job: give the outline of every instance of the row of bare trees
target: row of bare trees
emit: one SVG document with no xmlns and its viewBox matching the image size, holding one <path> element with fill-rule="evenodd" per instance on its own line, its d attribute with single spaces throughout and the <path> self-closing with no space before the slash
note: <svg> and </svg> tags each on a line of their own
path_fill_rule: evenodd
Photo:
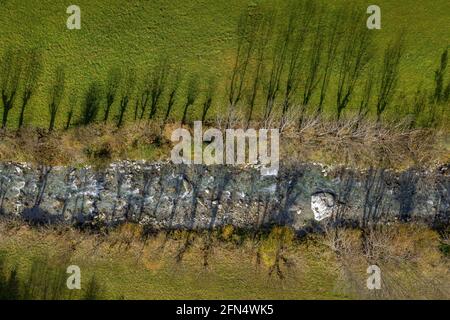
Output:
<svg viewBox="0 0 450 320">
<path fill-rule="evenodd" d="M 378 121 L 391 102 L 397 87 L 401 58 L 404 52 L 403 35 L 388 44 L 379 67 L 369 66 L 373 59 L 376 50 L 372 38 L 373 32 L 365 27 L 366 16 L 361 11 L 347 5 L 334 10 L 329 10 L 310 0 L 303 1 L 292 1 L 284 11 L 276 12 L 254 7 L 243 13 L 237 27 L 237 43 L 235 56 L 227 91 L 230 117 L 240 101 L 247 114 L 247 127 L 252 120 L 255 113 L 256 100 L 263 106 L 262 120 L 266 123 L 272 116 L 276 108 L 280 109 L 280 128 L 288 120 L 291 108 L 296 107 L 301 115 L 309 108 L 313 106 L 317 115 L 322 115 L 329 91 L 335 95 L 335 107 L 337 120 L 349 105 L 358 91 L 361 97 L 359 117 L 365 117 L 373 98 Z M 375 87 L 377 98 L 371 97 Z M 367 82 L 362 81 L 366 74 Z M 248 97 L 246 101 L 242 101 L 244 97 Z M 299 122 L 301 126 L 302 115 Z"/>
<path fill-rule="evenodd" d="M 252 121 L 259 120 L 264 126 L 273 125 L 275 114 L 282 129 L 294 114 L 300 128 L 306 113 L 319 117 L 326 111 L 333 111 L 338 121 L 349 107 L 356 109 L 359 121 L 367 118 L 372 109 L 378 123 L 392 104 L 398 90 L 401 63 L 405 50 L 403 33 L 391 40 L 379 54 L 373 40 L 373 31 L 366 28 L 364 13 L 347 4 L 331 10 L 313 0 L 291 0 L 285 9 L 275 10 L 259 5 L 249 6 L 242 14 L 237 22 L 235 52 L 226 82 L 222 83 L 213 75 L 203 78 L 197 72 L 186 75 L 169 61 L 166 55 L 161 55 L 156 65 L 139 76 L 133 67 L 121 68 L 112 66 L 105 81 L 95 81 L 88 85 L 80 100 L 75 92 L 66 90 L 66 72 L 62 65 L 55 69 L 49 95 L 48 110 L 50 131 L 54 129 L 64 100 L 69 101 L 64 128 L 74 125 L 87 125 L 94 122 L 113 123 L 118 127 L 122 127 L 127 118 L 132 118 L 136 121 L 150 121 L 158 118 L 164 127 L 174 112 L 180 111 L 181 125 L 186 124 L 193 109 L 198 106 L 197 115 L 204 122 L 215 105 L 218 113 L 225 115 L 227 128 L 232 126 L 236 117 L 241 116 L 247 129 Z M 22 128 L 29 102 L 37 89 L 42 68 L 42 58 L 38 49 L 25 52 L 6 50 L 1 62 L 0 80 L 3 108 L 2 128 L 6 127 L 10 112 L 16 104 L 20 105 L 18 127 Z M 449 50 L 445 50 L 435 74 L 435 90 L 425 100 L 419 97 L 411 103 L 413 112 L 422 112 L 424 103 L 438 104 L 448 102 L 450 94 L 450 84 L 445 83 Z M 220 110 L 218 94 L 225 91 L 225 110 Z M 76 113 L 80 113 L 78 119 L 74 120 Z"/>
<path fill-rule="evenodd" d="M 26 109 L 32 96 L 35 92 L 37 87 L 39 77 L 42 69 L 41 54 L 36 48 L 28 52 L 15 51 L 7 48 L 2 58 L 0 68 L 0 81 L 3 109 L 2 128 L 5 128 L 7 124 L 9 114 L 15 103 L 15 101 L 20 99 L 20 113 L 18 123 L 19 128 L 23 126 L 24 122 L 24 117 Z M 18 98 L 19 90 L 21 83 L 23 86 L 22 95 Z"/>
<path fill-rule="evenodd" d="M 106 124 L 111 121 L 115 123 L 117 127 L 121 127 L 124 123 L 132 101 L 134 99 L 134 120 L 152 120 L 159 114 L 164 125 L 168 122 L 177 100 L 183 101 L 183 97 L 178 97 L 183 79 L 182 70 L 172 67 L 165 58 L 161 58 L 159 63 L 144 75 L 142 80 L 138 81 L 137 71 L 133 68 L 123 68 L 114 67 L 109 70 L 105 84 L 99 81 L 95 81 L 89 84 L 80 100 L 74 91 L 67 90 L 66 68 L 61 65 L 54 70 L 49 88 L 47 113 L 49 121 L 48 126 L 49 131 L 53 131 L 60 116 L 64 99 L 67 95 L 68 107 L 64 128 L 66 129 L 73 125 L 87 125 L 94 122 L 101 121 Z M 10 49 L 5 52 L 0 63 L 0 88 L 3 106 L 2 129 L 8 125 L 8 116 L 15 105 L 20 105 L 18 124 L 19 128 L 23 127 L 27 108 L 32 97 L 36 92 L 42 70 L 42 55 L 36 48 L 27 53 Z M 186 80 L 186 96 L 183 103 L 183 109 L 182 124 L 186 124 L 189 111 L 200 98 L 201 88 L 199 75 L 193 74 Z M 217 86 L 216 77 L 210 76 L 207 82 L 201 113 L 201 117 L 204 121 L 212 106 Z M 80 113 L 78 120 L 74 122 L 74 116 L 77 109 Z"/>
</svg>

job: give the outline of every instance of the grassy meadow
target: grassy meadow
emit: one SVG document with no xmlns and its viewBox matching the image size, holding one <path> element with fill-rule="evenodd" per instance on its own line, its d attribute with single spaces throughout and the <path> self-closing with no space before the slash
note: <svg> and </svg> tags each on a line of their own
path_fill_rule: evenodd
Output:
<svg viewBox="0 0 450 320">
<path fill-rule="evenodd" d="M 376 3 L 381 9 L 381 30 L 366 30 L 366 9 L 374 2 L 365 0 L 126 0 L 79 0 L 75 2 L 81 9 L 81 30 L 68 30 L 66 8 L 75 3 L 59 0 L 0 0 L 0 120 L 0 160 L 56 165 L 92 165 L 100 167 L 121 159 L 167 160 L 172 146 L 169 140 L 173 128 L 206 119 L 205 127 L 278 127 L 282 129 L 281 161 L 349 164 L 352 168 L 385 167 L 399 170 L 422 167 L 433 168 L 450 162 L 450 67 L 447 62 L 450 45 L 450 1 L 380 0 Z M 360 299 L 381 298 L 448 299 L 450 293 L 449 230 L 441 234 L 420 223 L 382 225 L 370 230 L 325 227 L 319 232 L 300 237 L 291 229 L 277 226 L 265 231 L 236 230 L 231 226 L 216 230 L 194 231 L 172 230 L 149 234 L 139 225 L 125 224 L 114 229 L 82 230 L 66 226 L 33 226 L 0 217 L 0 299 Z M 367 266 L 378 264 L 383 269 L 383 290 L 369 291 L 366 286 Z M 68 291 L 65 285 L 68 265 L 78 265 L 82 271 L 82 290 Z M 335 47 L 327 51 L 333 31 L 337 29 Z M 341 27 L 338 12 L 346 16 Z M 321 105 L 321 88 L 326 92 Z M 305 42 L 299 42 L 305 29 Z"/>
<path fill-rule="evenodd" d="M 298 239 L 290 229 L 275 227 L 267 233 L 246 234 L 229 226 L 210 232 L 199 233 L 183 231 L 163 232 L 145 237 L 141 226 L 126 224 L 106 234 L 89 233 L 63 227 L 37 229 L 15 222 L 2 222 L 0 226 L 0 296 L 4 288 L 9 291 L 7 298 L 23 298 L 28 288 L 34 289 L 25 297 L 33 299 L 376 299 L 380 298 L 397 299 L 446 299 L 450 294 L 448 244 L 435 232 L 422 225 L 400 225 L 388 227 L 373 234 L 370 240 L 374 249 L 369 255 L 361 249 L 361 233 L 357 230 L 339 230 L 336 238 L 333 232 Z M 382 270 L 382 289 L 373 291 L 366 288 L 367 267 L 375 262 Z M 64 272 L 69 265 L 78 265 L 81 270 L 81 290 L 68 290 L 65 284 L 68 275 Z"/>
<path fill-rule="evenodd" d="M 181 69 L 183 77 L 181 92 L 185 89 L 190 75 L 198 77 L 204 92 L 207 79 L 214 76 L 218 82 L 210 117 L 222 114 L 227 102 L 225 97 L 236 50 L 236 26 L 241 13 L 253 6 L 283 11 L 289 1 L 277 0 L 245 1 L 241 0 L 220 1 L 206 0 L 166 1 L 162 0 L 148 1 L 132 1 L 81 0 L 76 3 L 81 9 L 82 30 L 67 30 L 66 25 L 68 2 L 47 0 L 2 0 L 0 15 L 0 37 L 2 44 L 0 51 L 38 48 L 42 54 L 43 70 L 35 93 L 32 97 L 25 115 L 25 125 L 48 128 L 49 116 L 49 94 L 56 68 L 61 65 L 65 68 L 66 76 L 65 92 L 56 121 L 56 128 L 63 127 L 70 104 L 76 104 L 75 117 L 79 116 L 84 93 L 93 81 L 105 83 L 108 71 L 111 67 L 134 68 L 138 79 L 137 86 L 162 57 L 166 57 L 171 65 Z M 437 0 L 430 2 L 420 2 L 409 0 L 390 1 L 380 0 L 378 4 L 382 11 L 382 30 L 372 30 L 376 44 L 370 49 L 376 56 L 375 61 L 379 62 L 385 46 L 403 29 L 406 34 L 405 52 L 400 68 L 400 78 L 395 101 L 386 113 L 394 116 L 408 111 L 400 110 L 403 95 L 410 96 L 420 87 L 431 88 L 441 52 L 449 45 L 450 33 L 450 22 L 448 18 L 450 3 L 445 0 Z M 20 99 L 17 98 L 8 120 L 8 127 L 17 128 Z M 181 115 L 185 97 L 180 92 L 177 97 L 172 117 L 178 119 Z M 189 112 L 190 119 L 199 119 L 202 101 L 198 98 Z M 344 2 L 349 5 L 354 3 L 363 14 L 372 2 L 352 0 Z M 334 114 L 334 97 L 330 88 L 325 108 L 330 114 Z M 127 119 L 133 117 L 134 102 L 139 94 L 133 93 L 126 114 Z M 343 1 L 325 1 L 327 8 L 341 5 Z M 113 105 L 113 114 L 117 114 L 119 106 L 117 100 Z M 358 101 L 353 101 L 348 109 L 357 108 Z M 281 22 L 287 17 L 282 13 L 277 19 Z M 164 107 L 160 106 L 157 115 L 162 116 Z M 168 99 L 166 91 L 162 98 L 163 102 Z"/>
</svg>

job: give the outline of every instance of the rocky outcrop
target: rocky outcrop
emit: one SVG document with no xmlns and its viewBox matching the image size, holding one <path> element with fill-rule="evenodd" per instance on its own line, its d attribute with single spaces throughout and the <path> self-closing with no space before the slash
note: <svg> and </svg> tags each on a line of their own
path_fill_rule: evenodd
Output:
<svg viewBox="0 0 450 320">
<path fill-rule="evenodd" d="M 98 170 L 88 167 L 79 168 L 36 166 L 20 163 L 0 163 L 0 209 L 2 215 L 21 217 L 25 220 L 42 223 L 86 223 L 99 222 L 111 225 L 125 221 L 134 221 L 156 228 L 210 228 L 221 225 L 232 224 L 239 227 L 252 228 L 274 223 L 291 226 L 300 229 L 311 222 L 349 219 L 365 223 L 398 219 L 425 219 L 447 223 L 450 215 L 450 178 L 446 168 L 430 172 L 412 170 L 398 173 L 385 170 L 356 171 L 343 168 L 329 168 L 316 164 L 282 165 L 277 176 L 262 176 L 257 168 L 252 167 L 240 168 L 227 166 L 175 165 L 168 163 L 150 163 L 142 161 L 124 161 L 111 164 L 107 169 Z"/>
</svg>

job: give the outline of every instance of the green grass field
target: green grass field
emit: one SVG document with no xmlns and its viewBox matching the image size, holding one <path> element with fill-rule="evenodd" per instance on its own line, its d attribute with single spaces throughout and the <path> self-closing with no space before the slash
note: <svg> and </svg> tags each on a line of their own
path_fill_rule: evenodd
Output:
<svg viewBox="0 0 450 320">
<path fill-rule="evenodd" d="M 7 48 L 40 48 L 44 55 L 44 72 L 41 78 L 37 94 L 32 99 L 24 121 L 29 125 L 46 127 L 48 123 L 48 93 L 54 71 L 60 63 L 66 67 L 66 93 L 61 109 L 67 110 L 69 92 L 75 92 L 80 97 L 92 81 L 105 79 L 108 69 L 113 66 L 135 67 L 141 77 L 163 55 L 169 57 L 170 61 L 182 67 L 186 73 L 215 74 L 222 80 L 219 90 L 219 96 L 223 95 L 225 83 L 234 53 L 236 24 L 240 13 L 251 3 L 264 3 L 268 6 L 281 7 L 287 2 L 282 0 L 252 1 L 239 0 L 219 1 L 215 0 L 136 1 L 80 0 L 76 2 L 82 12 L 82 30 L 67 30 L 66 25 L 66 9 L 71 3 L 64 1 L 40 0 L 2 0 L 0 14 L 0 35 L 2 51 Z M 376 3 L 382 8 L 382 30 L 375 32 L 378 51 L 403 28 L 407 34 L 407 51 L 401 67 L 401 77 L 399 91 L 409 93 L 414 92 L 419 84 L 429 88 L 432 84 L 433 73 L 437 66 L 441 52 L 450 42 L 450 2 L 446 0 L 435 0 L 431 2 L 420 2 L 412 0 L 381 0 Z M 19 112 L 17 104 L 11 111 L 9 125 L 15 128 Z M 352 0 L 360 5 L 361 10 L 365 11 L 372 2 Z M 61 127 L 65 114 L 64 110 L 58 114 L 57 127 Z M 176 112 L 180 112 L 181 97 L 178 102 Z M 134 104 L 132 100 L 129 109 L 131 115 Z M 343 2 L 334 0 L 330 5 Z M 117 102 L 113 107 L 118 109 Z"/>
<path fill-rule="evenodd" d="M 0 298 L 12 270 L 17 270 L 17 286 L 7 284 L 6 288 L 16 287 L 18 292 L 29 287 L 34 288 L 32 299 L 78 299 L 86 297 L 93 279 L 97 289 L 89 297 L 104 299 L 358 299 L 377 298 L 400 299 L 411 298 L 415 299 L 448 298 L 449 292 L 448 245 L 441 241 L 435 232 L 423 226 L 401 225 L 386 230 L 377 247 L 377 263 L 383 270 L 383 288 L 379 291 L 367 291 L 366 282 L 367 276 L 366 269 L 372 262 L 368 261 L 361 250 L 360 234 L 354 230 L 343 230 L 339 233 L 344 245 L 338 252 L 332 249 L 331 235 L 311 235 L 302 240 L 292 238 L 290 230 L 275 227 L 270 234 L 254 239 L 245 237 L 229 228 L 225 228 L 209 235 L 177 231 L 168 236 L 163 232 L 143 242 L 141 236 L 142 229 L 135 225 L 125 225 L 106 234 L 92 234 L 62 227 L 34 229 L 22 224 L 0 222 Z M 66 268 L 71 265 L 79 266 L 81 271 L 81 290 L 68 290 L 66 286 Z M 191 237 L 191 245 L 185 250 L 186 237 Z M 207 242 L 212 240 L 210 249 L 205 249 Z M 177 259 L 182 249 L 185 255 Z M 272 268 L 278 264 L 280 272 Z"/>
</svg>

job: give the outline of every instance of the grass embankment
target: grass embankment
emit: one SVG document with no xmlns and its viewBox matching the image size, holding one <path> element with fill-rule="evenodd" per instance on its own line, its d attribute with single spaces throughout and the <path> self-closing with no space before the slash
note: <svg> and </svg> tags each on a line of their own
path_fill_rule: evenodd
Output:
<svg viewBox="0 0 450 320">
<path fill-rule="evenodd" d="M 14 289 L 15 296 L 20 298 L 27 287 L 35 288 L 30 298 L 39 299 L 45 298 L 72 299 L 86 298 L 115 299 L 301 299 L 398 298 L 450 298 L 448 244 L 435 233 L 422 225 L 395 225 L 371 234 L 370 241 L 372 249 L 369 256 L 362 248 L 361 232 L 357 230 L 340 230 L 337 237 L 331 232 L 324 235 L 310 235 L 303 239 L 296 239 L 291 229 L 274 227 L 269 233 L 247 234 L 234 230 L 231 226 L 209 233 L 190 233 L 185 231 L 163 232 L 143 238 L 143 230 L 139 226 L 127 224 L 106 234 L 92 234 L 62 227 L 35 229 L 20 223 L 4 222 L 0 226 L 0 248 L 3 265 L 0 279 Z M 68 265 L 77 265 L 81 268 L 82 290 L 68 291 L 65 286 L 66 276 L 65 271 Z M 369 291 L 366 286 L 367 266 L 377 264 L 382 270 L 382 290 Z M 14 281 L 7 281 L 14 269 L 17 273 Z"/>
<path fill-rule="evenodd" d="M 413 167 L 432 168 L 450 163 L 450 142 L 448 132 L 431 129 L 410 129 L 400 126 L 382 126 L 369 122 L 360 123 L 344 120 L 339 122 L 333 121 L 328 122 L 311 119 L 301 130 L 291 129 L 285 131 L 280 139 L 280 160 L 285 163 L 318 162 L 327 165 L 344 165 L 362 169 L 370 167 L 388 167 L 393 169 L 402 170 Z M 56 166 L 72 166 L 93 165 L 100 168 L 120 159 L 154 161 L 170 159 L 170 154 L 173 144 L 170 140 L 172 130 L 180 124 L 168 124 L 161 135 L 161 127 L 154 123 L 135 123 L 126 125 L 119 129 L 109 125 L 95 125 L 51 132 L 45 130 L 25 129 L 18 131 L 0 131 L 0 161 L 15 161 Z"/>
<path fill-rule="evenodd" d="M 203 0 L 151 1 L 130 1 L 125 7 L 123 3 L 104 0 L 81 0 L 76 3 L 82 10 L 82 30 L 66 30 L 67 3 L 49 0 L 1 1 L 0 22 L 0 37 L 4 50 L 9 48 L 24 49 L 39 48 L 43 55 L 43 73 L 25 114 L 25 125 L 48 128 L 49 118 L 48 109 L 50 87 L 54 84 L 54 71 L 60 64 L 66 68 L 66 80 L 65 93 L 57 116 L 56 127 L 63 127 L 72 100 L 76 97 L 78 107 L 82 102 L 87 88 L 94 80 L 105 84 L 108 70 L 112 67 L 133 68 L 138 72 L 138 83 L 157 65 L 161 55 L 168 58 L 171 63 L 181 68 L 185 79 L 182 84 L 182 92 L 186 88 L 188 75 L 197 74 L 202 82 L 206 82 L 212 74 L 219 79 L 218 89 L 212 109 L 211 114 L 221 114 L 226 103 L 224 96 L 234 59 L 236 43 L 236 27 L 239 16 L 251 4 L 246 0 L 234 0 L 223 2 Z M 420 83 L 423 88 L 431 88 L 441 51 L 449 45 L 450 31 L 448 17 L 450 4 L 447 0 L 413 3 L 409 0 L 390 1 L 380 0 L 376 3 L 382 8 L 382 29 L 374 31 L 375 43 L 369 50 L 376 55 L 376 61 L 380 62 L 384 48 L 400 29 L 407 32 L 406 52 L 400 70 L 401 75 L 396 100 L 387 112 L 387 118 L 406 112 L 401 106 L 402 94 L 409 95 L 415 92 Z M 10 113 L 7 126 L 16 128 L 20 111 L 19 97 Z M 266 8 L 284 8 L 289 1 L 277 0 L 255 1 Z M 180 118 L 186 94 L 179 93 L 174 109 L 174 118 Z M 344 1 L 349 5 L 356 3 L 363 14 L 372 2 L 363 0 Z M 329 114 L 335 114 L 335 95 L 329 92 L 327 106 Z M 140 96 L 137 92 L 131 98 L 126 116 L 132 119 L 135 100 Z M 192 110 L 194 119 L 200 112 L 202 99 L 197 99 Z M 344 2 L 343 1 L 326 1 L 327 6 L 336 6 Z M 117 116 L 119 105 L 117 98 L 112 113 Z M 349 108 L 357 109 L 358 102 L 356 97 Z M 80 115 L 80 107 L 75 109 L 75 118 Z M 161 107 L 158 113 L 161 117 L 166 111 Z M 162 100 L 167 101 L 168 92 L 164 92 Z"/>
</svg>

